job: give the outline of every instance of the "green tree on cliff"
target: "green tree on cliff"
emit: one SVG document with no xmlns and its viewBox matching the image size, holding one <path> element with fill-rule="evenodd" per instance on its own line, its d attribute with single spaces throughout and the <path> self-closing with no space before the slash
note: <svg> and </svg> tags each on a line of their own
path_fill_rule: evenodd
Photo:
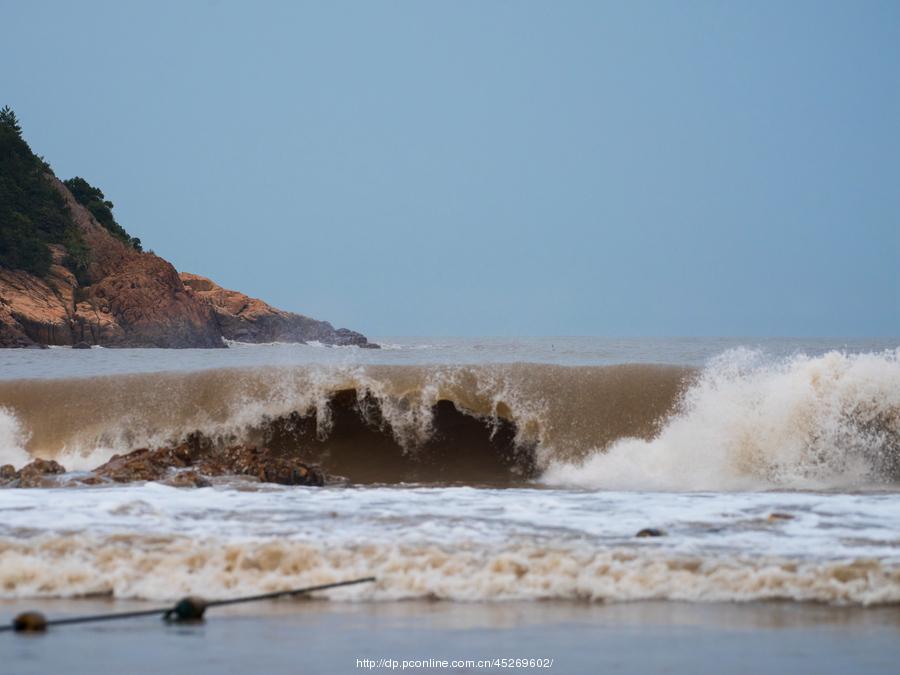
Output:
<svg viewBox="0 0 900 675">
<path fill-rule="evenodd" d="M 0 112 L 0 266 L 28 271 L 40 275 L 47 275 L 53 258 L 48 244 L 65 244 L 67 240 L 75 245 L 81 241 L 80 233 L 72 222 L 64 199 L 48 180 L 49 166 L 33 153 L 24 139 L 18 119 L 11 108 L 5 106 Z"/>
<path fill-rule="evenodd" d="M 18 122 L 18 120 L 13 110 L 7 105 L 0 109 L 0 124 L 15 132 L 21 138 L 21 128 Z"/>
<path fill-rule="evenodd" d="M 46 277 L 54 260 L 50 245 L 62 245 L 66 252 L 62 260 L 82 283 L 86 283 L 91 254 L 78 227 L 74 223 L 64 197 L 54 185 L 52 169 L 42 158 L 34 154 L 22 135 L 22 129 L 16 114 L 8 105 L 0 109 L 0 267 L 23 270 Z M 77 201 L 86 207 L 111 234 L 137 250 L 141 250 L 140 240 L 129 235 L 116 221 L 112 213 L 113 204 L 100 191 L 81 178 L 77 177 L 65 182 Z"/>
<path fill-rule="evenodd" d="M 120 240 L 138 250 L 142 250 L 140 239 L 129 235 L 125 230 L 115 219 L 112 212 L 114 205 L 111 201 L 106 200 L 104 193 L 98 188 L 91 185 L 83 178 L 77 176 L 63 182 L 78 202 L 89 210 L 100 224 L 104 226 L 108 231 Z"/>
</svg>

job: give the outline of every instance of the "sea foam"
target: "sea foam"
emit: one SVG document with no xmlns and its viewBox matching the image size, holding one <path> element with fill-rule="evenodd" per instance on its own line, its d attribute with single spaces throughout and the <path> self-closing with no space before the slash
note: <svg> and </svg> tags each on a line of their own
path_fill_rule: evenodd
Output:
<svg viewBox="0 0 900 675">
<path fill-rule="evenodd" d="M 624 438 L 605 448 L 598 448 L 582 461 L 553 460 L 542 478 L 548 484 L 610 489 L 663 490 L 731 490 L 785 487 L 802 489 L 833 488 L 856 489 L 897 482 L 900 457 L 900 349 L 879 354 L 848 354 L 833 352 L 813 358 L 802 355 L 772 363 L 759 352 L 741 349 L 730 351 L 713 360 L 685 393 L 678 412 L 668 419 L 658 435 L 649 440 Z"/>
</svg>

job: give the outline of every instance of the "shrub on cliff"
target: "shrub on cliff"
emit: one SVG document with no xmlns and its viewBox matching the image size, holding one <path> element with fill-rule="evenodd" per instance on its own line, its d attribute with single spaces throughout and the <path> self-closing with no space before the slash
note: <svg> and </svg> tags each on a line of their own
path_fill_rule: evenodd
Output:
<svg viewBox="0 0 900 675">
<path fill-rule="evenodd" d="M 125 243 L 140 251 L 142 250 L 140 239 L 129 235 L 126 231 L 115 219 L 112 212 L 114 204 L 106 199 L 104 193 L 98 188 L 91 185 L 83 178 L 77 176 L 63 182 L 78 202 L 89 210 L 100 224 L 104 226 L 110 233 Z"/>
<path fill-rule="evenodd" d="M 55 190 L 47 179 L 47 174 L 52 174 L 49 165 L 33 153 L 22 136 L 22 131 L 15 113 L 7 106 L 0 110 L 0 266 L 24 270 L 42 276 L 48 273 L 53 258 L 47 244 L 62 244 L 67 246 L 71 258 L 73 249 L 83 262 L 87 253 L 80 232 L 72 221 L 63 197 Z"/>
</svg>

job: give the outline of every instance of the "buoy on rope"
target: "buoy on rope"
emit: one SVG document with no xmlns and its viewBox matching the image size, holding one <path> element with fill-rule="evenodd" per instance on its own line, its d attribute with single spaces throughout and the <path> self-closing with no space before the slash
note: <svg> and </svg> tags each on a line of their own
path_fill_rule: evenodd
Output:
<svg viewBox="0 0 900 675">
<path fill-rule="evenodd" d="M 47 630 L 47 622 L 46 618 L 42 613 L 34 611 L 29 611 L 20 614 L 15 617 L 13 621 L 13 629 L 17 632 L 31 632 L 29 633 L 44 632 Z"/>
<path fill-rule="evenodd" d="M 224 600 L 208 601 L 196 596 L 188 596 L 180 600 L 172 607 L 117 613 L 53 619 L 48 620 L 41 612 L 29 611 L 17 615 L 11 623 L 4 626 L 0 624 L 0 632 L 13 631 L 20 633 L 39 633 L 46 632 L 49 626 L 105 621 L 156 615 L 161 615 L 165 621 L 175 623 L 203 621 L 206 610 L 211 607 L 230 605 L 293 596 L 340 587 L 376 581 L 374 576 L 302 588 L 241 597 Z"/>
<path fill-rule="evenodd" d="M 163 617 L 166 622 L 202 622 L 204 619 L 204 614 L 208 605 L 206 601 L 199 597 L 195 596 L 189 596 L 182 599 L 172 608 L 166 611 Z"/>
</svg>

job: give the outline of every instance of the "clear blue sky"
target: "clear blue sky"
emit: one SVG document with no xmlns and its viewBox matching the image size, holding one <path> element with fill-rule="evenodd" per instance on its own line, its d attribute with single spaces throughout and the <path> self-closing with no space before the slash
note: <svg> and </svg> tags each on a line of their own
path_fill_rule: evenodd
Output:
<svg viewBox="0 0 900 675">
<path fill-rule="evenodd" d="M 16 109 L 31 145 L 63 178 L 79 174 L 106 191 L 123 226 L 177 266 L 291 309 L 372 334 L 517 335 L 900 335 L 900 2 L 366 2 L 4 2 L 0 27 L 0 102 Z"/>
</svg>

